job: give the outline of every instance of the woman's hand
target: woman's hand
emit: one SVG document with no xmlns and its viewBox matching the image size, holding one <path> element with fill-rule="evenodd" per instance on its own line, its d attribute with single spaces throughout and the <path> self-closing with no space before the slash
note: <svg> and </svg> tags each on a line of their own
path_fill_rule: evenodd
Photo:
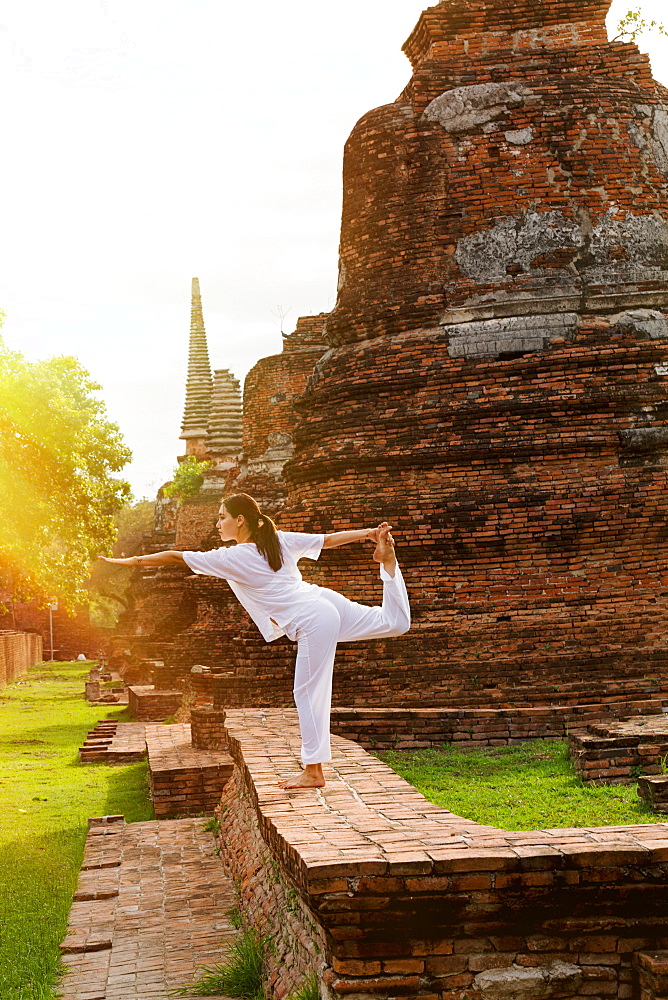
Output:
<svg viewBox="0 0 668 1000">
<path fill-rule="evenodd" d="M 389 522 L 381 522 L 378 526 L 374 528 L 369 530 L 367 536 L 374 544 L 378 544 L 379 537 L 379 533 L 382 529 L 386 529 L 391 530 L 392 526 L 387 523 Z"/>
<path fill-rule="evenodd" d="M 136 565 L 137 556 L 135 556 L 120 558 L 107 557 L 103 556 L 98 556 L 99 560 L 114 564 L 126 566 L 131 566 Z"/>
</svg>

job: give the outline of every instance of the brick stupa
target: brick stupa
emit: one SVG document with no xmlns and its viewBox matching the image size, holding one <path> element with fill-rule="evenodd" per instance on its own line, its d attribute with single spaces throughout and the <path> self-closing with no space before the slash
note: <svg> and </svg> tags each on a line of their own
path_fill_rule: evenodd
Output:
<svg viewBox="0 0 668 1000">
<path fill-rule="evenodd" d="M 321 361 L 302 400 L 295 456 L 285 471 L 290 486 L 283 526 L 317 529 L 389 519 L 393 524 L 415 611 L 415 628 L 398 641 L 340 649 L 334 696 L 340 705 L 510 705 L 619 694 L 620 704 L 647 687 L 649 673 L 664 690 L 668 588 L 668 321 L 663 311 L 668 303 L 668 92 L 651 77 L 648 59 L 632 44 L 608 43 L 604 23 L 608 1 L 447 0 L 423 12 L 405 47 L 414 75 L 397 101 L 363 116 L 345 146 L 339 296 L 324 334 L 333 348 Z M 377 592 L 374 571 L 345 551 L 328 555 L 327 584 L 366 602 Z"/>
</svg>

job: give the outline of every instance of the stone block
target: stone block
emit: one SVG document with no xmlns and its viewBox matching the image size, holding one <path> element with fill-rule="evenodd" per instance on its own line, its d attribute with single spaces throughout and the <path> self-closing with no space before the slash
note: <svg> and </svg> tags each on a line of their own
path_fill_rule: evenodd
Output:
<svg viewBox="0 0 668 1000">
<path fill-rule="evenodd" d="M 492 970 L 480 973 L 475 978 L 475 985 L 479 989 L 484 1000 L 550 1000 L 560 998 L 571 997 L 580 990 L 582 983 L 582 972 L 576 965 L 560 962 L 554 962 L 546 965 L 529 968 L 515 967 Z"/>
</svg>

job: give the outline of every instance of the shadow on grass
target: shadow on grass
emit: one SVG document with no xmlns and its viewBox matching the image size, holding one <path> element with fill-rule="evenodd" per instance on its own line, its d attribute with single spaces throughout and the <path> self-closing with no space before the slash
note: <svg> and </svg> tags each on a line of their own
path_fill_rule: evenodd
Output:
<svg viewBox="0 0 668 1000">
<path fill-rule="evenodd" d="M 59 966 L 59 943 L 66 931 L 67 917 L 83 854 L 88 816 L 123 813 L 130 822 L 153 817 L 149 796 L 146 763 L 107 765 L 82 765 L 77 754 L 87 732 L 103 719 L 127 715 L 126 706 L 90 705 L 83 700 L 83 672 L 80 665 L 58 664 L 57 668 L 38 669 L 28 674 L 25 683 L 12 684 L 2 704 L 2 739 L 0 743 L 0 1000 L 52 1000 Z M 63 692 L 63 679 L 70 688 Z"/>
<path fill-rule="evenodd" d="M 150 820 L 155 818 L 150 796 L 148 763 L 144 761 L 136 764 L 122 766 L 100 765 L 93 765 L 97 767 L 107 767 L 110 773 L 107 782 L 107 795 L 104 811 L 105 815 L 123 814 L 128 823 Z M 128 770 L 133 778 L 131 786 L 128 781 Z"/>
</svg>

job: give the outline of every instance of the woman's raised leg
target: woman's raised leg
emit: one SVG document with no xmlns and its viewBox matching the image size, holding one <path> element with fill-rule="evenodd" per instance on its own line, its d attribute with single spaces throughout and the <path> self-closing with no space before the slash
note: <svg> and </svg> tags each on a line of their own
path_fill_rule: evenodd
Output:
<svg viewBox="0 0 668 1000">
<path fill-rule="evenodd" d="M 410 605 L 404 581 L 394 553 L 394 547 L 389 530 L 379 532 L 379 541 L 373 556 L 374 560 L 380 563 L 380 573 L 383 584 L 382 606 L 369 607 L 349 600 L 337 592 L 323 588 L 323 596 L 333 604 L 340 616 L 339 642 L 345 642 L 392 637 L 404 634 L 410 627 Z"/>
</svg>

